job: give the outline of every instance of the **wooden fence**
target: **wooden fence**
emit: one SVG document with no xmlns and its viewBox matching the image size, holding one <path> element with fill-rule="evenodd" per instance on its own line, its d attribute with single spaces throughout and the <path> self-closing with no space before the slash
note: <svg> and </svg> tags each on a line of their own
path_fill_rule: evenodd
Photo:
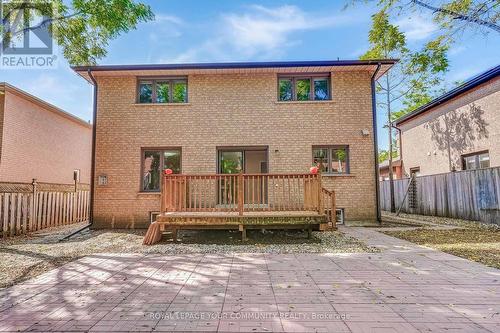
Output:
<svg viewBox="0 0 500 333">
<path fill-rule="evenodd" d="M 89 213 L 89 191 L 86 185 L 60 184 L 14 183 L 10 184 L 6 183 L 0 183 L 0 234 L 4 237 L 19 235 L 52 227 L 87 221 Z"/>
<path fill-rule="evenodd" d="M 500 223 L 500 167 L 475 170 L 460 171 L 441 174 L 417 177 L 415 183 L 410 189 L 401 211 L 409 213 L 467 219 L 472 220 L 479 220 L 487 222 Z M 407 190 L 410 179 L 394 180 L 396 210 L 400 206 Z M 380 188 L 380 202 L 382 210 L 390 211 L 390 192 L 389 181 L 382 181 Z"/>
</svg>

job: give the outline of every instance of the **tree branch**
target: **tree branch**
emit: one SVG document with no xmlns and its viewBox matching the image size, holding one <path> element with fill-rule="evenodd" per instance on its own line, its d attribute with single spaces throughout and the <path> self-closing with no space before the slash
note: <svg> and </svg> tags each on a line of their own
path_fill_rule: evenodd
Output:
<svg viewBox="0 0 500 333">
<path fill-rule="evenodd" d="M 457 12 L 443 8 L 435 7 L 427 4 L 422 1 L 416 0 L 412 0 L 413 3 L 417 5 L 436 12 L 448 15 L 455 19 L 468 22 L 474 23 L 491 29 L 499 33 L 500 33 L 500 26 L 492 22 L 486 21 L 482 19 L 473 17 L 466 15 L 461 14 Z"/>
<path fill-rule="evenodd" d="M 35 30 L 45 26 L 51 23 L 68 19 L 79 15 L 83 13 L 81 12 L 77 12 L 75 13 L 66 15 L 55 18 L 49 18 L 44 20 L 38 24 L 34 26 L 26 27 L 20 30 L 13 32 L 11 32 L 12 36 L 22 33 Z"/>
</svg>

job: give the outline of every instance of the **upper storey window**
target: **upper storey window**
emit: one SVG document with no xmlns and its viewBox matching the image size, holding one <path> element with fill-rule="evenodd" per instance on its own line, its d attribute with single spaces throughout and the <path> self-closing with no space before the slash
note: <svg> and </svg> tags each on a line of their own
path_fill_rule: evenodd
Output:
<svg viewBox="0 0 500 333">
<path fill-rule="evenodd" d="M 299 101 L 322 100 L 327 100 L 331 99 L 330 90 L 330 76 L 327 74 L 323 75 L 318 75 L 313 76 L 291 75 L 293 76 L 284 75 L 278 77 L 278 95 L 279 101 Z"/>
<path fill-rule="evenodd" d="M 187 77 L 182 77 L 178 78 L 139 79 L 138 83 L 138 94 L 137 99 L 138 103 L 187 103 Z"/>
</svg>

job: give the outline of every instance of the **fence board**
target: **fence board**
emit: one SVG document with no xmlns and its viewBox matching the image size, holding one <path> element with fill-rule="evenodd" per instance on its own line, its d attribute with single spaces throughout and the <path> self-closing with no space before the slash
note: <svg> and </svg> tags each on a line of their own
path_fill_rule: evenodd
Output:
<svg viewBox="0 0 500 333">
<path fill-rule="evenodd" d="M 21 233 L 24 234 L 26 234 L 28 229 L 28 216 L 27 214 L 29 210 L 29 205 L 30 201 L 29 199 L 29 195 L 23 194 L 22 195 L 22 199 L 23 197 L 22 204 L 22 229 Z"/>
<path fill-rule="evenodd" d="M 14 232 L 14 234 L 21 234 L 22 230 L 21 223 L 21 215 L 22 195 L 21 193 L 17 193 L 16 198 L 16 208 L 17 206 L 16 213 L 16 224 Z"/>
<path fill-rule="evenodd" d="M 416 177 L 417 205 L 411 209 L 407 199 L 403 205 L 401 212 L 417 214 L 458 218 L 473 220 L 483 220 L 486 214 L 493 214 L 500 209 L 500 167 L 454 172 L 443 174 Z M 395 199 L 396 209 L 400 206 L 409 183 L 409 179 L 394 180 Z M 389 181 L 382 181 L 380 185 L 380 204 L 382 210 L 390 210 L 390 190 Z"/>
<path fill-rule="evenodd" d="M 34 186 L 32 194 L 26 190 L 19 192 L 0 192 L 0 232 L 3 237 L 25 234 L 29 232 L 62 225 L 86 221 L 88 220 L 89 199 L 89 190 L 77 190 L 77 192 L 59 191 L 49 191 L 37 192 Z"/>
<path fill-rule="evenodd" d="M 15 207 L 16 199 L 15 201 L 16 195 L 17 193 L 10 195 L 10 215 L 9 219 L 10 231 L 10 236 L 14 236 L 15 234 Z"/>
</svg>

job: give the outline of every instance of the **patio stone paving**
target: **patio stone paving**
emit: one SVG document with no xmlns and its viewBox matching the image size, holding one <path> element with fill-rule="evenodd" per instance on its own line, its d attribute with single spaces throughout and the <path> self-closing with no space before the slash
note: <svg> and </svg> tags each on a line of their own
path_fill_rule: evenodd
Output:
<svg viewBox="0 0 500 333">
<path fill-rule="evenodd" d="M 365 228 L 343 227 L 342 231 L 382 249 L 380 253 L 332 254 L 190 254 L 172 256 L 135 254 L 103 254 L 87 256 L 25 282 L 0 291 L 0 331 L 61 331 L 88 332 L 149 331 L 296 332 L 500 332 L 500 271 L 480 264 L 384 235 L 373 229 Z"/>
</svg>

